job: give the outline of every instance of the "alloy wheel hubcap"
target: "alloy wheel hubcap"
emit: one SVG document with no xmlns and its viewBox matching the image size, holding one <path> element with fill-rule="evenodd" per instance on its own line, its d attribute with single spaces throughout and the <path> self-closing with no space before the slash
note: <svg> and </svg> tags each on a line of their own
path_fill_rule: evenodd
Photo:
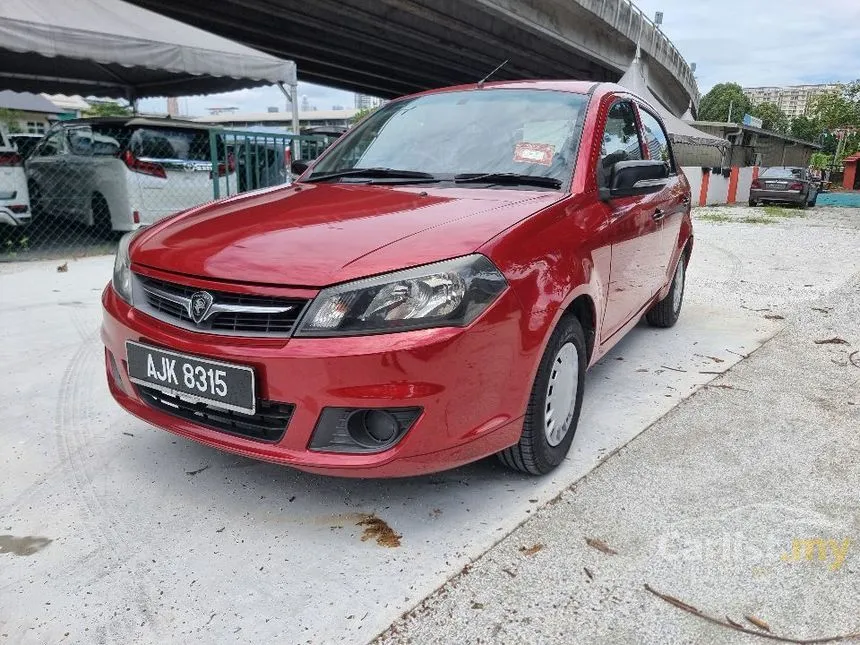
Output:
<svg viewBox="0 0 860 645">
<path fill-rule="evenodd" d="M 673 289 L 673 310 L 676 315 L 679 312 L 681 307 L 684 289 L 685 275 L 684 277 L 685 267 L 683 257 L 679 262 L 676 271 Z"/>
<path fill-rule="evenodd" d="M 569 341 L 560 348 L 553 361 L 545 399 L 545 436 L 550 446 L 558 446 L 563 440 L 569 430 L 575 407 L 577 397 L 579 364 L 577 347 Z"/>
</svg>

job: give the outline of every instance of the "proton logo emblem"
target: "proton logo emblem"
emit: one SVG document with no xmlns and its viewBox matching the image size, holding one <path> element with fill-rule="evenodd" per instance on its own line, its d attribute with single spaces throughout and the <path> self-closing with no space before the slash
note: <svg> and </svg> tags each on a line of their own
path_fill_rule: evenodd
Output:
<svg viewBox="0 0 860 645">
<path fill-rule="evenodd" d="M 191 295 L 188 307 L 188 312 L 193 321 L 199 325 L 206 317 L 213 303 L 213 298 L 211 294 L 205 291 L 198 291 Z"/>
</svg>

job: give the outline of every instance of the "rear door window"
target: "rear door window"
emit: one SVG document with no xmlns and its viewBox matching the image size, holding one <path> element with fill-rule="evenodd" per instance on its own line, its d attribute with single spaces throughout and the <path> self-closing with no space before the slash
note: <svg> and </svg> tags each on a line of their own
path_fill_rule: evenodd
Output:
<svg viewBox="0 0 860 645">
<path fill-rule="evenodd" d="M 640 118 L 642 123 L 645 140 L 645 145 L 649 152 L 650 159 L 655 160 L 662 160 L 669 164 L 671 172 L 674 172 L 674 165 L 669 144 L 667 135 L 659 121 L 655 116 L 645 109 L 640 107 Z"/>
<path fill-rule="evenodd" d="M 210 161 L 210 149 L 208 132 L 204 130 L 155 128 L 134 128 L 130 138 L 129 146 L 135 157 L 142 159 L 190 161 Z M 218 146 L 219 150 L 224 146 Z"/>
</svg>

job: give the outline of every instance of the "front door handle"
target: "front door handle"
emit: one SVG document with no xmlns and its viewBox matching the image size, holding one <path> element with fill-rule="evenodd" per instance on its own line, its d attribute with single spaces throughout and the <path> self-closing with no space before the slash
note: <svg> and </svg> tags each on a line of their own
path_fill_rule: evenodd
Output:
<svg viewBox="0 0 860 645">
<path fill-rule="evenodd" d="M 662 219 L 665 215 L 665 213 L 663 209 L 657 208 L 654 212 L 652 216 L 652 217 L 654 221 L 658 221 Z"/>
<path fill-rule="evenodd" d="M 690 204 L 690 197 L 685 195 L 682 199 L 681 201 L 684 206 L 689 206 Z"/>
</svg>

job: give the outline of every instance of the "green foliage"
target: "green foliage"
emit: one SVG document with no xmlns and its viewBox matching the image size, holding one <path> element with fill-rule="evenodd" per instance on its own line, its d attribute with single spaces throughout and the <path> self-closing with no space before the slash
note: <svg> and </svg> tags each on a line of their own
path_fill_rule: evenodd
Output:
<svg viewBox="0 0 860 645">
<path fill-rule="evenodd" d="M 130 107 L 111 101 L 102 101 L 92 103 L 89 109 L 85 111 L 84 115 L 88 117 L 128 116 L 132 116 L 132 111 Z"/>
<path fill-rule="evenodd" d="M 350 123 L 354 125 L 365 117 L 374 112 L 377 108 L 364 108 L 358 111 L 351 119 Z"/>
<path fill-rule="evenodd" d="M 19 122 L 23 117 L 23 113 L 14 109 L 4 108 L 0 108 L 0 125 L 5 126 L 5 127 L 9 133 L 17 133 L 22 131 Z"/>
<path fill-rule="evenodd" d="M 841 87 L 839 91 L 826 93 L 813 97 L 810 103 L 810 113 L 819 121 L 823 128 L 829 131 L 847 127 L 860 127 L 860 81 L 856 81 Z"/>
<path fill-rule="evenodd" d="M 831 166 L 832 162 L 832 155 L 821 152 L 816 152 L 811 157 L 809 164 L 812 168 L 822 170 Z"/>
<path fill-rule="evenodd" d="M 775 104 L 770 102 L 764 102 L 751 108 L 750 114 L 763 120 L 762 128 L 774 132 L 782 134 L 787 133 L 789 124 L 788 118 L 784 112 Z"/>
<path fill-rule="evenodd" d="M 731 121 L 737 123 L 742 120 L 745 113 L 750 113 L 752 107 L 750 101 L 743 93 L 741 86 L 736 83 L 721 83 L 714 86 L 701 100 L 698 112 L 698 120 L 705 121 L 727 122 L 731 105 Z"/>
<path fill-rule="evenodd" d="M 800 116 L 795 118 L 791 121 L 790 132 L 791 136 L 804 141 L 818 143 L 823 130 L 821 125 L 816 117 Z"/>
</svg>

